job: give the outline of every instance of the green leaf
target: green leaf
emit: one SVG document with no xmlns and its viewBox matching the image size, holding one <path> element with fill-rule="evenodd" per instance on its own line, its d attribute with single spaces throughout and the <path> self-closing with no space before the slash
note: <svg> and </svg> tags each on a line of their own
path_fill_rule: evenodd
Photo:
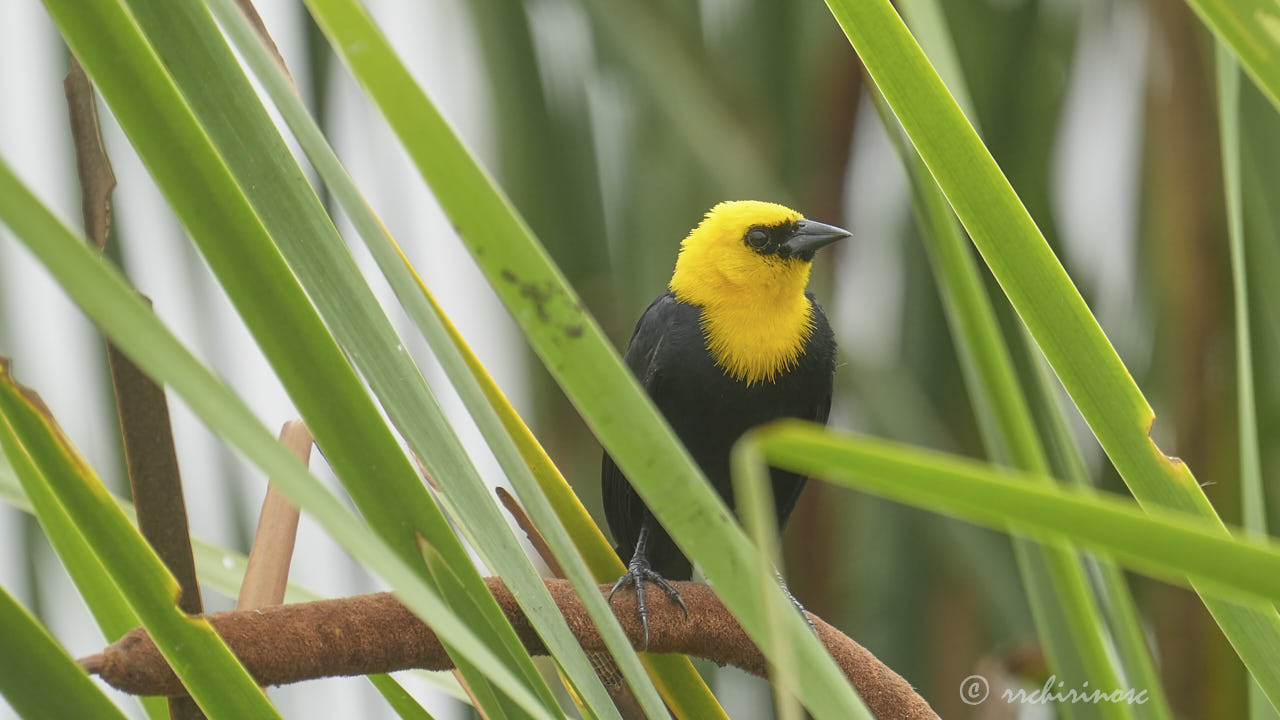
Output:
<svg viewBox="0 0 1280 720">
<path fill-rule="evenodd" d="M 974 398 L 975 413 L 989 458 L 1034 474 L 1049 474 L 1052 467 L 1059 477 L 1087 484 L 1082 468 L 1074 479 L 1063 462 L 1052 462 L 1032 417 L 1036 414 L 1042 432 L 1054 449 L 1053 460 L 1079 463 L 1074 442 L 1062 421 L 1053 391 L 1043 379 L 1039 357 L 1031 357 L 1029 398 L 1020 385 L 1013 358 L 961 226 L 917 152 L 906 142 L 877 89 L 871 93 L 886 129 L 907 170 L 912 187 L 914 205 L 956 343 L 966 384 Z M 1098 563 L 1098 604 L 1075 551 L 1038 546 L 1022 538 L 1012 539 L 1037 624 L 1058 675 L 1074 681 L 1119 681 L 1118 670 L 1135 683 L 1150 688 L 1148 703 L 1120 709 L 1165 720 L 1172 715 L 1123 575 L 1106 562 Z M 934 64 L 970 119 L 976 118 L 941 9 L 934 0 L 913 0 L 902 7 L 908 11 L 912 27 L 926 29 L 924 49 L 934 55 Z M 1074 705 L 1063 708 L 1070 715 L 1093 715 L 1112 709 L 1105 705 Z M 1115 630 L 1109 638 L 1101 612 L 1107 611 Z M 1025 349 L 1025 335 L 1018 327 L 1018 348 Z M 1050 584 L 1035 581 L 1043 573 L 1049 573 Z"/>
<path fill-rule="evenodd" d="M 370 680 L 396 712 L 402 720 L 433 720 L 433 716 L 422 707 L 401 685 L 388 675 L 369 675 Z"/>
<path fill-rule="evenodd" d="M 1240 87 L 1238 66 L 1226 47 L 1220 41 L 1216 46 L 1216 57 L 1220 138 L 1229 243 L 1232 270 L 1237 364 L 1237 399 L 1240 442 L 1241 499 L 1245 531 L 1266 538 L 1266 501 L 1263 488 L 1252 358 L 1252 349 L 1245 252 L 1241 159 Z M 1249 682 L 1249 713 L 1253 720 L 1277 717 L 1277 712 L 1266 699 L 1256 680 Z"/>
<path fill-rule="evenodd" d="M 574 561 L 585 563 L 595 581 L 602 584 L 612 582 L 625 572 L 626 568 L 552 460 L 457 331 L 432 298 L 432 303 L 466 363 L 537 482 L 539 491 L 544 495 L 577 551 Z M 671 654 L 643 654 L 641 659 L 668 705 L 677 717 L 702 719 L 727 718 L 718 702 L 687 657 Z M 539 523 L 539 527 L 554 526 L 554 523 Z"/>
<path fill-rule="evenodd" d="M 568 535 L 558 522 L 557 514 L 539 489 L 539 483 L 480 383 L 485 374 L 359 192 L 290 85 L 288 79 L 232 2 L 220 0 L 211 5 L 297 136 L 336 199 L 341 203 L 406 309 L 422 331 L 502 467 L 553 550 L 630 683 L 652 718 L 667 714 L 661 699 L 648 679 L 629 642 Z M 451 479 L 440 482 L 446 498 L 456 492 L 461 507 L 453 515 L 460 517 L 474 546 L 478 547 L 487 563 L 501 574 L 532 618 L 544 618 L 541 628 L 550 629 L 552 623 L 563 632 L 543 636 L 579 692 L 598 715 L 611 716 L 617 712 L 584 653 L 563 622 L 550 597 L 494 503 L 490 492 L 457 446 L 459 462 L 450 467 L 428 464 L 428 470 L 435 477 Z M 424 447 L 434 438 L 454 435 L 437 406 L 432 428 L 415 434 L 412 423 L 402 424 L 406 437 Z M 423 399 L 404 408 L 406 392 L 397 392 L 383 401 L 403 413 L 431 399 L 424 383 L 420 389 Z M 340 302 L 333 312 L 348 310 L 348 303 Z M 299 254 L 307 257 L 306 247 L 299 247 Z M 344 271 L 356 273 L 354 265 Z"/>
<path fill-rule="evenodd" d="M 5 629 L 0 635 L 0 656 L 6 658 L 5 672 L 0 673 L 0 691 L 14 711 L 27 720 L 61 720 L 65 718 L 95 718 L 124 720 L 127 716 L 103 694 L 51 635 L 4 590 L 0 587 L 0 626 Z"/>
<path fill-rule="evenodd" d="M 683 551 L 702 568 L 729 608 L 756 642 L 766 641 L 767 628 L 758 591 L 761 584 L 752 546 L 644 394 L 599 329 L 531 233 L 422 92 L 362 8 L 350 0 L 309 0 L 308 6 L 319 25 L 396 131 L 472 254 L 552 374 Z M 815 715 L 846 718 L 861 702 L 801 618 L 794 616 L 787 630 L 797 649 L 801 700 Z"/>
<path fill-rule="evenodd" d="M 1280 544 L 1232 532 L 1185 513 L 1156 508 L 1144 510 L 1128 499 L 1079 488 L 1064 488 L 1023 473 L 951 455 L 877 439 L 829 431 L 808 422 L 780 421 L 750 434 L 745 442 L 752 443 L 771 465 L 996 528 L 1011 527 L 1016 531 L 1049 541 L 1068 541 L 1108 556 L 1145 574 L 1182 585 L 1203 584 L 1251 608 L 1280 602 Z"/>
<path fill-rule="evenodd" d="M 26 481 L 25 486 L 21 485 L 4 453 L 0 448 L 0 486 L 9 485 L 22 494 L 33 514 L 37 514 L 44 532 L 108 642 L 113 642 L 141 623 L 137 615 L 131 608 L 110 576 L 47 484 L 36 482 L 36 475 L 28 473 L 22 476 Z M 145 698 L 140 700 L 149 717 L 155 720 L 162 720 L 169 717 L 167 703 L 162 699 Z M 0 366 L 8 362 L 0 357 Z"/>
<path fill-rule="evenodd" d="M 108 642 L 113 642 L 141 623 L 75 524 L 60 503 L 52 487 L 39 480 L 38 473 L 27 467 L 28 459 L 18 452 L 11 461 L 5 452 L 0 451 L 0 480 L 12 479 L 24 491 L 24 497 L 39 519 L 44 532 Z M 22 466 L 27 472 L 14 475 L 14 467 Z M 7 363 L 0 362 L 4 376 L 8 377 Z"/>
<path fill-rule="evenodd" d="M 53 276 L 86 315 L 150 376 L 173 389 L 204 423 L 266 473 L 289 500 L 307 512 L 358 561 L 387 582 L 411 611 L 428 622 L 452 651 L 486 671 L 490 680 L 531 717 L 554 718 L 538 697 L 487 645 L 457 618 L 420 574 L 426 572 L 425 563 L 408 564 L 388 543 L 358 520 L 342 501 L 329 494 L 235 395 L 202 366 L 163 326 L 120 275 L 55 218 L 0 161 L 0 218 Z"/>
<path fill-rule="evenodd" d="M 832 11 L 1001 286 L 1122 477 L 1144 507 L 1162 506 L 1199 515 L 1220 525 L 1219 519 L 1186 465 L 1163 454 L 1148 435 L 1155 415 L 1023 205 L 887 0 L 827 0 Z M 1280 702 L 1280 615 L 1272 608 L 1242 607 L 1206 591 L 1201 597 L 1244 662 L 1275 704 Z"/>
<path fill-rule="evenodd" d="M 49 1 L 51 13 L 264 352 L 328 460 L 369 523 L 400 552 L 402 559 L 427 577 L 411 538 L 416 529 L 428 535 L 473 588 L 484 587 L 459 540 L 428 492 L 311 303 L 316 302 L 379 394 L 399 398 L 392 411 L 409 407 L 417 434 L 442 427 L 429 424 L 430 395 L 413 391 L 421 379 L 374 302 L 367 285 L 331 268 L 354 264 L 260 105 L 205 8 L 198 3 L 139 0 L 104 4 L 99 11 L 112 26 L 106 32 L 62 0 Z M 488 632 L 489 642 L 551 709 L 556 702 L 513 630 Z M 443 443 L 415 444 L 424 458 L 460 456 Z M 325 276 L 331 284 L 308 300 L 298 280 Z M 489 617 L 506 622 L 494 601 L 481 602 Z M 486 683 L 482 675 L 469 673 L 472 686 Z M 291 251 L 292 269 L 280 255 Z M 385 378 L 401 378 L 389 388 Z"/>
<path fill-rule="evenodd" d="M 769 668 L 769 679 L 774 688 L 775 716 L 781 720 L 798 720 L 804 716 L 795 695 L 797 663 L 785 630 L 788 615 L 794 616 L 797 610 L 778 593 L 772 591 L 770 575 L 781 574 L 776 508 L 768 469 L 762 455 L 752 443 L 745 443 L 738 447 L 731 457 L 731 463 L 735 508 L 757 548 L 758 571 L 762 584 L 757 590 L 767 601 L 766 614 L 768 645 L 774 649 Z"/>
<path fill-rule="evenodd" d="M 276 192 L 253 191 L 246 196 L 324 318 L 431 477 L 438 479 L 445 505 L 488 566 L 503 577 L 533 625 L 594 711 L 604 717 L 617 716 L 612 702 L 517 539 L 403 345 L 279 135 L 201 3 L 131 0 L 130 4 L 242 188 L 276 188 Z M 254 34 L 228 2 L 219 7 L 224 23 L 237 31 L 242 52 L 252 52 L 259 76 L 276 75 L 271 84 L 278 105 L 290 105 L 295 128 L 307 117 L 299 98 Z M 354 213 L 369 213 L 363 226 L 382 267 L 397 267 L 407 276 L 401 259 L 352 185 L 342 192 L 336 186 L 345 175 L 330 151 L 326 168 L 331 191 Z M 507 620 L 486 597 L 478 597 L 479 606 L 492 623 L 491 636 L 502 639 L 523 669 L 541 683 L 523 646 L 507 628 Z M 463 555 L 456 540 L 441 549 L 456 564 Z M 325 144 L 317 129 L 310 134 L 309 147 L 318 155 Z M 477 573 L 464 578 L 474 593 L 484 592 Z M 414 478 L 412 491 L 426 499 L 424 487 Z M 408 277 L 401 278 L 417 297 L 421 294 Z M 620 628 L 615 634 L 620 646 L 629 649 Z M 661 702 L 652 691 L 653 711 L 661 712 Z M 441 329 L 436 349 L 449 343 Z M 601 600 L 597 611 L 612 618 Z M 600 595 L 592 583 L 590 594 Z"/>
<path fill-rule="evenodd" d="M 1273 0 L 1186 0 L 1188 4 L 1221 41 L 1229 47 L 1259 88 L 1280 109 L 1280 6 Z"/>
<path fill-rule="evenodd" d="M 231 598 L 237 597 L 247 566 L 248 556 L 193 537 L 192 547 L 201 584 Z M 8 464 L 5 455 L 0 451 L 0 500 L 26 513 L 34 514 L 34 509 Z M 370 681 L 394 707 L 400 708 L 406 702 L 402 696 L 405 692 L 395 680 L 387 675 L 369 675 Z M 470 704 L 471 700 L 458 686 L 452 675 L 444 672 L 418 671 L 438 685 L 441 690 L 460 702 Z M 285 603 L 307 602 L 322 599 L 322 595 L 291 582 L 287 585 Z M 137 523 L 132 503 L 114 496 L 112 497 L 135 528 Z M 157 716 L 168 717 L 168 709 L 162 701 L 156 704 Z"/>
<path fill-rule="evenodd" d="M 966 384 L 975 399 L 975 412 L 987 452 L 993 460 L 1041 476 L 1048 474 L 1048 463 L 992 307 L 962 231 L 918 155 L 902 139 L 878 92 L 872 91 L 887 132 L 895 142 L 911 182 L 918 219 L 925 230 L 924 238 L 956 343 Z M 1037 628 L 1056 673 L 1072 685 L 1086 680 L 1103 685 L 1119 685 L 1120 674 L 1110 651 L 1104 623 L 1080 561 L 1073 548 L 1062 546 L 1043 546 L 1015 536 L 1014 549 Z M 1069 708 L 1071 715 L 1130 715 L 1129 706 L 1103 704 Z"/>
<path fill-rule="evenodd" d="M 68 516 L 51 522 L 55 528 L 69 520 L 82 535 L 89 548 L 153 638 L 157 647 L 209 718 L 279 717 L 259 687 L 205 620 L 187 617 L 176 605 L 179 586 L 154 552 L 115 504 L 91 470 L 72 450 L 46 416 L 25 398 L 22 391 L 6 372 L 0 379 L 0 447 L 26 486 L 45 485 Z"/>
</svg>

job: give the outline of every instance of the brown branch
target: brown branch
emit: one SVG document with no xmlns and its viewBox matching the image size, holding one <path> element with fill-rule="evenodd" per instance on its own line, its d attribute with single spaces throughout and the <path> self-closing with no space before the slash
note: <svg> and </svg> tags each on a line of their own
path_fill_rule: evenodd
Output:
<svg viewBox="0 0 1280 720">
<path fill-rule="evenodd" d="M 82 210 L 85 233 L 92 244 L 100 251 L 105 245 L 110 227 L 110 195 L 117 183 L 101 135 L 92 85 L 78 61 L 72 56 L 64 85 L 75 152 L 77 171 L 82 191 Z"/>
<path fill-rule="evenodd" d="M 140 371 L 113 343 L 107 342 L 107 357 L 115 396 L 131 488 L 140 531 L 178 581 L 182 592 L 177 603 L 186 612 L 199 615 L 203 610 L 190 541 L 187 517 L 164 389 Z M 93 87 L 78 60 L 72 57 L 64 84 L 81 192 L 84 228 L 89 241 L 100 253 L 105 249 L 111 226 L 111 194 L 117 183 L 101 134 Z M 190 697 L 177 697 L 168 701 L 171 720 L 204 720 L 204 714 Z"/>
<path fill-rule="evenodd" d="M 139 370 L 114 344 L 107 342 L 107 355 L 118 411 L 132 493 L 140 530 L 183 588 L 179 604 L 187 613 L 198 614 L 203 611 L 191 548 L 185 504 L 164 389 Z M 117 183 L 100 132 L 93 87 L 78 61 L 73 56 L 64 85 L 80 183 L 84 226 L 90 243 L 101 253 L 106 246 L 111 224 L 110 196 Z"/>
<path fill-rule="evenodd" d="M 414 668 L 444 670 L 454 666 L 434 632 L 388 592 L 331 600 L 279 606 L 254 611 L 218 613 L 208 619 L 261 685 L 279 685 L 323 677 L 371 674 Z M 651 593 L 649 652 L 690 654 L 763 676 L 767 673 L 765 659 L 708 585 L 698 583 L 676 582 L 689 609 L 689 620 L 663 593 Z M 934 718 L 938 717 L 908 683 L 861 646 L 812 614 L 818 635 L 876 717 L 885 720 Z M 178 696 L 186 692 L 144 630 L 136 629 L 98 655 L 80 661 L 84 667 L 121 691 L 138 694 Z M 606 651 L 601 638 L 567 580 L 547 579 L 546 584 L 574 633 L 587 651 Z M 546 649 L 500 578 L 486 578 L 487 584 L 531 654 L 546 654 Z M 620 594 L 613 603 L 616 615 L 634 646 L 643 643 L 643 632 L 636 614 L 633 594 Z"/>
</svg>

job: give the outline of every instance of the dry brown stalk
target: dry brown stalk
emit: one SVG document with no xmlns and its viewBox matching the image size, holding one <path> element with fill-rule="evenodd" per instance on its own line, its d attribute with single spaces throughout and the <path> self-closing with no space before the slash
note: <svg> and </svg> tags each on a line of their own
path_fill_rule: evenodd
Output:
<svg viewBox="0 0 1280 720">
<path fill-rule="evenodd" d="M 299 510 L 275 486 L 269 486 L 260 514 L 257 529 L 236 606 L 236 610 L 248 610 L 281 604 L 284 600 L 299 519 Z M 313 437 L 302 420 L 292 420 L 284 424 L 280 434 L 280 442 L 305 465 L 309 463 Z"/>
</svg>

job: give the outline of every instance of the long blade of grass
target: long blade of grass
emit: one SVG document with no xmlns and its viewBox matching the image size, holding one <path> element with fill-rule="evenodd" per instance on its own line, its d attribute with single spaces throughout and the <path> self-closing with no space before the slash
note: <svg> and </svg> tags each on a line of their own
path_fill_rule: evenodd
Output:
<svg viewBox="0 0 1280 720">
<path fill-rule="evenodd" d="M 1053 541 L 1067 540 L 1109 556 L 1141 572 L 1182 585 L 1203 584 L 1251 607 L 1265 607 L 1280 601 L 1280 543 L 1225 529 L 1184 513 L 1159 508 L 1143 509 L 1128 498 L 1037 481 L 1025 474 L 965 458 L 868 437 L 839 433 L 802 421 L 781 421 L 746 436 L 772 465 L 996 528 L 1007 525 L 1016 531 Z"/>
<path fill-rule="evenodd" d="M 1163 720 L 1174 717 L 1139 612 L 1122 570 L 1107 559 L 1092 557 L 1090 561 L 1095 572 L 1098 600 L 1110 626 L 1115 647 L 1129 685 L 1149 689 L 1148 702 L 1132 708 L 1140 716 Z M 1051 372 L 1030 337 L 1022 330 L 1016 359 L 1029 366 L 1023 370 L 1022 377 L 1028 378 L 1032 407 L 1036 422 L 1046 443 L 1046 451 L 1055 476 L 1077 487 L 1092 487 L 1077 443 L 1067 424 Z"/>
<path fill-rule="evenodd" d="M 961 227 L 917 152 L 906 142 L 877 89 L 872 96 L 887 131 L 907 169 L 920 222 L 927 229 L 924 239 L 945 300 L 944 307 L 957 342 L 962 368 L 975 400 L 975 412 L 990 457 L 1028 472 L 1070 479 L 1070 470 L 1047 450 L 1031 418 L 1037 409 L 1047 416 L 1039 425 L 1050 445 L 1059 445 L 1066 461 L 1077 460 L 1074 443 L 1061 420 L 1054 395 L 1048 385 L 1040 381 L 1040 362 L 1030 369 L 1030 386 L 1024 394 L 1013 358 Z M 1056 587 L 1039 587 L 1024 573 L 1039 632 L 1046 637 L 1049 651 L 1060 674 L 1094 680 L 1115 675 L 1117 658 L 1127 679 L 1150 689 L 1150 703 L 1124 708 L 1140 715 L 1165 720 L 1172 715 L 1123 575 L 1103 561 L 1097 575 L 1101 609 L 1092 599 L 1092 590 L 1076 557 L 1067 558 L 1054 548 L 1037 548 L 1022 538 L 1013 539 L 1020 563 L 1047 564 L 1076 611 L 1065 617 L 1066 605 Z M 924 28 L 922 46 L 976 129 L 976 116 L 942 11 L 935 0 L 911 0 L 902 6 L 918 36 Z M 1063 710 L 1073 714 L 1097 713 L 1101 707 L 1072 705 Z M 1107 611 L 1113 628 L 1112 638 L 1090 627 L 1105 628 L 1100 610 Z M 1108 640 L 1116 646 L 1116 657 L 1104 643 Z M 1085 483 L 1083 472 L 1076 479 Z"/>
<path fill-rule="evenodd" d="M 887 0 L 827 0 L 832 11 L 1001 286 L 1126 483 L 1144 506 L 1163 506 L 1199 515 L 1216 523 L 1222 523 L 1186 465 L 1163 454 L 1148 435 L 1155 415 L 1018 197 Z M 1207 592 L 1200 595 L 1244 662 L 1274 704 L 1280 703 L 1280 615 L 1273 608 L 1243 607 Z"/>
<path fill-rule="evenodd" d="M 887 132 L 894 143 L 911 182 L 917 217 L 924 229 L 924 240 L 944 301 L 944 308 L 956 342 L 966 383 L 976 400 L 975 412 L 987 451 L 993 460 L 1039 476 L 1048 476 L 1049 466 L 997 320 L 965 238 L 946 201 L 916 153 L 902 137 L 879 92 L 873 89 L 873 98 Z M 1025 538 L 1014 537 L 1014 549 L 1036 626 L 1057 674 L 1069 683 L 1091 682 L 1117 686 L 1121 676 L 1109 647 L 1106 628 L 1083 568 L 1072 547 L 1041 546 Z M 1072 716 L 1131 716 L 1129 706 L 1099 704 L 1064 708 Z"/>
<path fill-rule="evenodd" d="M 191 3 L 104 2 L 95 13 L 98 23 L 61 0 L 49 0 L 52 15 L 227 292 L 317 439 L 318 445 L 371 525 L 397 548 L 403 560 L 429 580 L 411 537 L 416 529 L 427 534 L 470 586 L 483 588 L 480 577 L 438 506 L 434 503 L 273 241 L 312 242 L 306 251 L 316 264 L 333 257 L 333 243 L 325 243 L 327 218 L 282 144 L 268 145 L 252 123 L 241 123 L 257 102 L 224 93 L 236 77 L 248 86 L 203 6 Z M 556 701 L 494 601 L 482 602 L 485 613 L 497 621 L 481 631 L 551 711 Z M 402 364 L 385 361 L 400 346 L 376 330 L 389 330 L 384 320 L 362 325 L 371 344 L 347 347 L 352 356 L 372 364 L 371 381 L 388 376 L 409 378 Z M 462 659 L 459 666 L 474 687 L 486 685 L 483 674 Z M 354 332 L 349 314 L 329 318 L 349 342 Z M 343 302 L 331 292 L 311 298 L 328 308 Z M 449 458 L 448 447 L 436 442 L 417 449 Z M 331 275 L 339 289 L 351 290 L 353 285 Z M 199 109 L 206 122 L 203 126 L 194 114 Z M 279 170 L 293 166 L 293 178 Z M 359 308 L 358 291 L 349 300 Z M 397 386 L 407 399 L 417 396 Z M 219 156 L 218 147 L 235 149 Z M 270 126 L 259 106 L 260 120 Z M 187 89 L 181 95 L 173 82 Z"/>
<path fill-rule="evenodd" d="M 203 585 L 230 598 L 237 597 L 247 568 L 248 560 L 247 555 L 192 537 L 192 545 L 197 571 Z M 35 514 L 34 507 L 16 478 L 4 455 L 0 451 L 0 501 L 29 514 Z M 404 703 L 399 683 L 388 675 L 369 675 L 369 680 L 394 707 Z M 441 690 L 460 702 L 469 704 L 470 700 L 448 673 L 419 671 L 425 676 L 431 679 Z M 285 603 L 306 602 L 323 599 L 323 595 L 291 582 L 286 585 Z M 137 526 L 136 515 L 133 505 L 127 500 L 111 496 L 132 525 Z M 154 703 L 157 718 L 168 717 L 168 710 L 162 701 Z"/>
<path fill-rule="evenodd" d="M 599 582 L 583 563 L 570 536 L 558 523 L 558 515 L 544 496 L 530 468 L 481 386 L 477 375 L 487 376 L 477 363 L 469 363 L 460 335 L 445 328 L 452 327 L 357 189 L 296 94 L 292 92 L 286 76 L 230 0 L 216 0 L 211 5 L 306 150 L 331 192 L 348 214 L 405 308 L 429 341 L 437 357 L 507 475 L 519 493 L 585 605 L 651 718 L 666 714 L 661 698 L 648 680 L 628 640 L 597 588 Z M 588 664 L 569 675 L 594 709 L 606 715 L 614 711 L 607 697 L 590 694 L 604 689 L 596 682 L 582 684 L 582 671 L 596 677 Z M 492 509 L 483 485 L 476 476 L 473 486 L 486 497 L 479 502 Z M 507 525 L 495 514 L 486 521 L 506 529 Z M 545 592 L 545 586 L 535 577 L 533 581 Z"/>
<path fill-rule="evenodd" d="M 780 720 L 797 720 L 804 716 L 794 692 L 796 687 L 795 669 L 796 662 L 785 632 L 787 614 L 794 615 L 796 609 L 779 594 L 771 591 L 771 574 L 781 576 L 777 515 L 768 468 L 757 448 L 749 443 L 743 445 L 731 458 L 735 507 L 756 547 L 759 576 L 763 584 L 757 591 L 767 599 L 766 614 L 769 642 L 776 650 L 776 657 L 769 665 L 769 679 L 774 688 L 775 716 Z"/>
<path fill-rule="evenodd" d="M 422 575 L 426 564 L 405 562 L 391 544 L 356 518 L 350 509 L 331 494 L 289 453 L 243 403 L 173 337 L 113 268 L 96 256 L 17 179 L 7 165 L 0 161 L 0 217 L 104 334 L 130 355 L 145 373 L 172 388 L 204 423 L 266 473 L 291 501 L 307 512 L 358 561 L 389 584 L 406 606 L 426 621 L 460 658 L 484 669 L 489 679 L 530 717 L 551 718 L 560 714 L 547 708 L 523 679 L 451 611 Z"/>
<path fill-rule="evenodd" d="M 627 570 L 601 531 L 540 443 L 448 319 L 440 312 L 445 327 L 521 455 L 572 541 L 580 557 L 597 583 L 612 582 Z M 703 719 L 727 718 L 722 708 L 688 658 L 672 654 L 643 654 L 641 659 L 671 710 L 678 718 Z"/>
<path fill-rule="evenodd" d="M 1216 45 L 1216 59 L 1220 139 L 1229 246 L 1232 270 L 1236 344 L 1238 430 L 1240 438 L 1241 501 L 1245 531 L 1266 538 L 1266 500 L 1263 488 L 1254 379 L 1245 251 L 1241 156 L 1240 92 L 1239 67 L 1228 49 L 1219 41 Z M 1268 701 L 1255 680 L 1249 680 L 1249 713 L 1253 720 L 1277 717 L 1277 712 Z"/>
<path fill-rule="evenodd" d="M 1187 0 L 1187 3 L 1240 62 L 1258 87 L 1276 107 L 1280 109 L 1280 7 L 1272 0 Z"/>
<path fill-rule="evenodd" d="M 31 720 L 59 720 L 63 718 L 93 718 L 125 720 L 126 715 L 110 701 L 40 623 L 0 587 L 0 627 L 6 629 L 0 635 L 0 653 L 6 660 L 6 671 L 0 674 L 0 693 L 19 716 Z"/>
<path fill-rule="evenodd" d="M 510 204 L 481 169 L 398 59 L 365 11 L 351 0 L 310 0 L 306 3 L 326 36 L 376 102 L 404 144 L 472 254 L 558 382 L 684 552 L 700 566 L 748 633 L 769 652 L 758 573 L 752 546 L 654 408 L 600 330 Z M 803 621 L 795 616 L 787 631 L 797 650 L 800 698 L 815 715 L 843 718 L 865 708 Z"/>
<path fill-rule="evenodd" d="M 107 642 L 113 642 L 140 623 L 139 619 L 58 500 L 55 494 L 47 484 L 36 482 L 36 475 L 29 473 L 19 477 L 15 476 L 3 450 L 0 448 L 0 481 L 25 489 L 24 499 L 28 499 L 34 515 L 37 506 L 40 524 L 51 545 L 62 561 L 62 565 L 86 604 Z M 169 715 L 166 705 L 161 699 L 143 699 L 144 708 L 153 720 L 161 720 Z M 7 362 L 0 358 L 0 367 L 5 367 Z M 16 485 L 20 479 L 25 481 L 25 485 Z"/>
<path fill-rule="evenodd" d="M 402 720 L 434 720 L 433 716 L 421 706 L 413 696 L 409 693 L 394 679 L 388 675 L 369 676 L 370 680 L 384 697 L 388 703 Z"/>
<path fill-rule="evenodd" d="M 605 717 L 616 717 L 616 710 L 537 574 L 423 378 L 406 352 L 342 241 L 271 122 L 203 4 L 196 2 L 161 2 L 129 0 L 137 16 L 242 188 L 290 188 L 296 192 L 250 193 L 249 201 L 330 327 L 430 475 L 438 480 L 446 506 L 487 565 L 503 576 L 522 608 L 594 712 Z M 382 265 L 403 266 L 380 230 L 372 230 L 383 243 L 374 250 Z M 278 101 L 295 100 L 295 111 L 306 113 L 284 76 L 272 84 Z M 513 642 L 503 617 L 485 613 L 495 623 L 494 636 Z M 261 44 L 245 24 L 240 23 L 241 48 Z M 269 56 L 256 55 L 260 74 L 279 69 Z M 512 646 L 512 656 L 528 657 L 522 645 Z M 620 647 L 630 649 L 620 628 L 615 635 Z M 473 572 L 467 586 L 479 591 L 478 576 Z M 356 195 L 357 207 L 367 212 L 367 205 Z M 662 708 L 655 691 L 652 698 L 655 710 Z M 222 15 L 229 20 L 231 8 L 224 3 Z M 612 617 L 600 601 L 602 617 Z M 598 597 L 598 589 L 590 583 L 590 594 Z"/>
<path fill-rule="evenodd" d="M 180 588 L 160 559 L 120 511 L 85 462 L 77 456 L 49 418 L 25 396 L 23 391 L 6 372 L 0 380 L 0 445 L 25 486 L 45 485 L 67 516 L 51 523 L 56 527 L 68 519 L 83 536 L 86 545 L 154 639 L 155 643 L 203 711 L 211 718 L 279 717 L 261 690 L 206 620 L 188 617 L 175 603 Z"/>
<path fill-rule="evenodd" d="M 63 560 L 63 565 L 108 642 L 115 641 L 127 632 L 140 624 L 137 614 L 132 610 L 72 520 L 65 512 L 51 488 L 46 483 L 34 482 L 38 478 L 32 473 L 14 474 L 15 481 L 20 481 L 25 497 L 40 520 L 42 527 L 54 550 Z M 0 464 L 7 465 L 5 474 L 11 474 L 19 460 L 11 460 L 5 464 L 6 454 L 0 451 Z M 5 375 L 9 372 L 5 363 L 0 365 Z"/>
</svg>

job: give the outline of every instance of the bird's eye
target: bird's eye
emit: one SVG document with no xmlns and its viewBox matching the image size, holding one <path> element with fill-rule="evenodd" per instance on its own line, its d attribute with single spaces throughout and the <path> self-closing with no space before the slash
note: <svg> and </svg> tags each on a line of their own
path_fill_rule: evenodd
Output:
<svg viewBox="0 0 1280 720">
<path fill-rule="evenodd" d="M 753 248 L 757 250 L 763 249 L 768 243 L 769 238 L 767 233 L 762 229 L 757 228 L 749 231 L 746 238 L 749 245 Z"/>
</svg>

